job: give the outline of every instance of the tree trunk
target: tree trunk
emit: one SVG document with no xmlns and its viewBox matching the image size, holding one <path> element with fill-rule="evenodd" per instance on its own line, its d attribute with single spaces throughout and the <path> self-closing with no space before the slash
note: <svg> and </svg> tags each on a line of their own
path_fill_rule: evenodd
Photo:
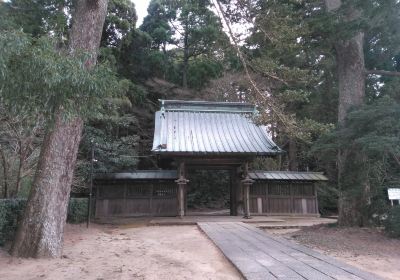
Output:
<svg viewBox="0 0 400 280">
<path fill-rule="evenodd" d="M 345 126 L 345 120 L 350 109 L 357 107 L 363 104 L 365 95 L 365 69 L 363 45 L 364 37 L 364 32 L 357 32 L 352 38 L 338 41 L 335 45 L 336 55 L 337 70 L 339 90 L 338 122 L 339 126 Z M 355 195 L 354 188 L 363 187 L 365 191 L 370 188 L 364 186 L 368 185 L 368 178 L 363 179 L 362 186 L 356 184 L 349 184 L 349 180 L 346 178 L 346 171 L 347 159 L 350 151 L 341 148 L 338 153 L 338 173 L 339 201 L 338 205 L 339 213 L 338 224 L 341 226 L 357 226 L 362 225 L 363 217 L 362 205 L 359 195 Z M 325 0 L 326 5 L 328 12 L 332 12 L 340 8 L 342 3 L 340 0 Z M 360 16 L 360 12 L 355 9 L 350 8 L 346 13 L 345 21 L 350 21 L 356 19 Z"/>
<path fill-rule="evenodd" d="M 73 120 L 64 121 L 60 113 L 52 126 L 54 127 L 47 132 L 44 140 L 34 180 L 22 221 L 19 226 L 11 251 L 13 256 L 24 257 L 57 257 L 61 255 L 62 251 L 63 234 L 67 211 L 70 189 L 83 123 L 81 119 L 77 118 Z"/>
<path fill-rule="evenodd" d="M 186 24 L 184 39 L 184 54 L 183 61 L 182 80 L 182 85 L 185 90 L 188 86 L 187 79 L 188 70 L 189 58 L 189 54 L 188 35 L 188 28 Z"/>
<path fill-rule="evenodd" d="M 166 80 L 166 74 L 167 70 L 166 68 L 168 61 L 166 46 L 166 42 L 163 42 L 162 44 L 163 60 L 163 79 Z"/>
<path fill-rule="evenodd" d="M 11 251 L 12 256 L 25 257 L 58 257 L 62 255 L 63 235 L 72 180 L 83 126 L 83 122 L 80 117 L 66 118 L 62 109 L 58 109 L 53 124 L 49 127 L 44 140 L 34 180 L 22 221 L 19 226 Z M 80 51 L 85 51 L 91 55 L 85 64 L 89 68 L 96 64 L 97 54 L 100 43 L 102 30 L 107 10 L 107 0 L 77 0 L 70 37 L 69 49 L 71 56 Z"/>
<path fill-rule="evenodd" d="M 19 192 L 21 183 L 22 176 L 22 172 L 24 167 L 24 164 L 26 160 L 26 155 L 28 147 L 24 147 L 23 141 L 20 140 L 19 143 L 19 159 L 17 175 L 15 187 L 15 196 L 17 196 Z"/>
<path fill-rule="evenodd" d="M 0 149 L 0 156 L 2 160 L 3 172 L 3 177 L 4 191 L 3 189 L 4 194 L 3 198 L 8 198 L 8 165 L 5 154 L 4 153 L 2 149 Z"/>
<path fill-rule="evenodd" d="M 338 120 L 339 125 L 344 125 L 344 122 L 350 109 L 354 107 L 358 107 L 363 104 L 365 95 L 364 53 L 363 48 L 364 34 L 360 32 L 355 35 L 355 36 L 348 40 L 337 42 L 335 46 L 337 57 L 337 68 L 339 87 L 339 97 Z"/>
<path fill-rule="evenodd" d="M 345 120 L 350 109 L 357 107 L 363 104 L 365 95 L 365 84 L 364 63 L 363 42 L 364 34 L 360 32 L 350 39 L 345 41 L 339 42 L 335 45 L 337 55 L 339 90 L 338 126 L 345 126 Z M 361 197 L 354 194 L 358 194 L 349 188 L 360 188 L 369 185 L 368 178 L 363 178 L 364 182 L 360 182 L 361 186 L 357 184 L 349 186 L 343 182 L 347 181 L 342 177 L 346 176 L 345 172 L 351 172 L 345 169 L 348 153 L 344 150 L 338 151 L 338 166 L 339 198 L 339 213 L 338 224 L 341 226 L 363 226 L 365 223 L 365 219 L 362 201 L 360 198 L 369 197 L 365 192 Z M 364 190 L 369 190 L 369 187 L 365 187 Z M 354 176 L 354 174 L 348 174 L 348 176 Z"/>
</svg>

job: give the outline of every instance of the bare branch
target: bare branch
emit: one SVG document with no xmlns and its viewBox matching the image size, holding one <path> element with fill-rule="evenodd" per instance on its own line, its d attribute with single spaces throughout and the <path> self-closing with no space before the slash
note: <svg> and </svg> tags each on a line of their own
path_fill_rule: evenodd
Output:
<svg viewBox="0 0 400 280">
<path fill-rule="evenodd" d="M 268 96 L 267 94 L 262 93 L 255 82 L 252 78 L 250 74 L 248 65 L 244 56 L 240 48 L 236 38 L 233 33 L 231 28 L 230 23 L 226 17 L 223 9 L 221 4 L 219 0 L 214 0 L 217 4 L 216 6 L 212 0 L 212 3 L 217 11 L 218 15 L 221 15 L 222 19 L 225 23 L 228 30 L 229 36 L 233 42 L 240 60 L 242 64 L 247 78 L 256 93 L 262 101 L 267 103 L 268 107 L 279 120 L 286 128 L 289 132 L 294 130 L 294 124 L 282 111 L 279 107 L 274 105 L 272 100 Z M 267 73 L 263 73 L 273 79 L 277 80 L 286 84 L 287 83 L 273 75 L 268 75 Z"/>
</svg>

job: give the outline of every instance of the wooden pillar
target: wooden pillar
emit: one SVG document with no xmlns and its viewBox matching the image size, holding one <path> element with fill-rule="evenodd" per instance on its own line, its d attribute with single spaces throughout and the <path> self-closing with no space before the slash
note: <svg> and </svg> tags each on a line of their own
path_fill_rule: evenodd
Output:
<svg viewBox="0 0 400 280">
<path fill-rule="evenodd" d="M 250 187 L 254 182 L 254 181 L 250 179 L 248 172 L 248 162 L 246 162 L 243 167 L 243 178 L 245 178 L 241 181 L 243 188 L 243 196 L 244 218 L 251 218 L 250 207 Z"/>
<path fill-rule="evenodd" d="M 236 171 L 232 169 L 229 173 L 230 177 L 230 214 L 231 216 L 235 216 L 237 215 L 236 196 L 236 184 L 235 186 Z"/>
<path fill-rule="evenodd" d="M 248 176 L 243 180 L 241 181 L 243 186 L 244 196 L 244 218 L 251 218 L 250 207 L 250 187 L 253 183 L 255 181 L 251 180 Z"/>
<path fill-rule="evenodd" d="M 318 186 L 318 185 L 314 183 L 313 184 L 314 192 L 315 200 L 315 204 L 317 217 L 320 217 L 319 207 L 318 200 L 318 194 L 317 196 L 318 188 L 317 190 Z"/>
<path fill-rule="evenodd" d="M 240 180 L 241 174 L 241 169 L 239 168 L 235 170 L 234 171 L 234 176 L 233 185 L 235 193 L 235 216 L 244 215 L 243 198 L 243 187 Z"/>
<path fill-rule="evenodd" d="M 185 165 L 184 161 L 179 164 L 178 173 L 178 178 L 175 182 L 178 184 L 178 188 L 177 197 L 178 203 L 177 207 L 178 211 L 177 216 L 181 217 L 182 218 L 185 214 L 185 204 L 186 206 L 185 199 L 185 193 L 186 185 L 189 181 L 185 178 L 186 174 Z"/>
</svg>

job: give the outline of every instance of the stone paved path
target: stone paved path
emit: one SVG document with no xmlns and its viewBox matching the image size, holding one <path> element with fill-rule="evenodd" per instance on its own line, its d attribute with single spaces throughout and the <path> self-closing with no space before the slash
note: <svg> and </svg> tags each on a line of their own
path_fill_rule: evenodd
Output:
<svg viewBox="0 0 400 280">
<path fill-rule="evenodd" d="M 239 222 L 199 222 L 198 225 L 203 232 L 212 240 L 223 253 L 242 274 L 245 278 L 251 280 L 266 279 L 288 279 L 292 280 L 299 279 L 327 279 L 354 280 L 359 279 L 377 280 L 381 278 L 341 262 L 283 238 L 273 236 L 251 225 Z"/>
</svg>

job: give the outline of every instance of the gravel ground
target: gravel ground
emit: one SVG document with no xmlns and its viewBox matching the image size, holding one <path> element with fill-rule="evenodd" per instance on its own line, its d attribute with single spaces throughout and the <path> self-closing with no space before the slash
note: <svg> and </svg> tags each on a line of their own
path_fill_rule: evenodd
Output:
<svg viewBox="0 0 400 280">
<path fill-rule="evenodd" d="M 64 247 L 63 257 L 59 259 L 25 259 L 11 258 L 5 251 L 0 248 L 0 279 L 8 280 L 34 280 L 91 279 L 95 280 L 124 279 L 142 279 L 157 280 L 169 279 L 173 280 L 184 279 L 241 279 L 240 275 L 208 238 L 195 226 L 182 226 L 144 227 L 122 226 L 92 225 L 89 230 L 83 225 L 67 225 Z"/>
</svg>

